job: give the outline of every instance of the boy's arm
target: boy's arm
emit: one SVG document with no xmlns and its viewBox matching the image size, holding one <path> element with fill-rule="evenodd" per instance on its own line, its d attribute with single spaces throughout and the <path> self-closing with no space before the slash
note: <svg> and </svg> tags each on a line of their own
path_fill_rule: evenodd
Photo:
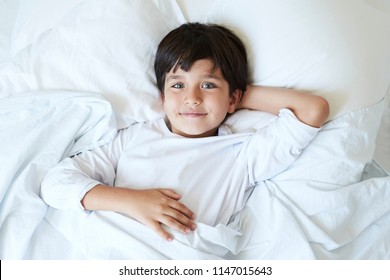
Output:
<svg viewBox="0 0 390 280">
<path fill-rule="evenodd" d="M 125 187 L 113 187 L 116 175 L 116 170 L 119 158 L 122 153 L 126 136 L 122 130 L 113 141 L 102 146 L 76 156 L 72 158 L 68 158 L 61 162 L 46 175 L 41 184 L 41 195 L 47 204 L 58 209 L 80 209 L 82 205 L 85 210 L 103 210 L 119 212 L 131 217 L 152 228 L 161 236 L 168 240 L 172 239 L 171 235 L 163 229 L 162 224 L 187 234 L 189 229 L 193 230 L 196 226 L 193 220 L 194 214 L 184 205 L 179 201 L 180 195 L 169 189 L 158 189 L 138 190 Z"/>
<path fill-rule="evenodd" d="M 170 189 L 145 189 L 139 190 L 117 187 L 113 187 L 101 184 L 99 184 L 86 193 L 81 202 L 85 209 L 92 210 L 102 210 L 119 212 L 135 219 L 156 231 L 160 236 L 169 241 L 173 239 L 172 235 L 162 228 L 163 224 L 180 232 L 187 234 L 196 228 L 196 224 L 192 221 L 195 219 L 195 214 L 179 201 L 180 195 Z"/>
<path fill-rule="evenodd" d="M 277 115 L 280 109 L 285 108 L 290 109 L 300 121 L 308 125 L 315 127 L 321 127 L 327 119 L 329 115 L 329 105 L 326 99 L 322 97 L 313 95 L 302 91 L 297 91 L 292 89 L 255 86 L 248 86 L 247 90 L 244 95 L 240 104 L 237 109 L 244 109 L 242 108 L 268 112 Z"/>
</svg>

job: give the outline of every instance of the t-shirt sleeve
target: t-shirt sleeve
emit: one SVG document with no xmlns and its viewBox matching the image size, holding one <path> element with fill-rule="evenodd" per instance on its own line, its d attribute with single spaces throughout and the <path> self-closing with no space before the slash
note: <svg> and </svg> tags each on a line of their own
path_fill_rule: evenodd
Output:
<svg viewBox="0 0 390 280">
<path fill-rule="evenodd" d="M 41 198 L 49 205 L 58 209 L 84 209 L 80 201 L 88 191 L 98 184 L 114 185 L 117 164 L 126 139 L 124 131 L 120 131 L 112 142 L 106 144 L 89 151 L 84 152 L 73 157 L 65 159 L 59 163 L 46 175 L 41 184 Z"/>
<path fill-rule="evenodd" d="M 281 109 L 278 116 L 271 120 L 268 125 L 260 129 L 245 142 L 242 147 L 240 153 L 241 160 L 245 160 L 248 170 L 250 183 L 252 186 L 261 181 L 271 178 L 286 169 L 296 160 L 303 150 L 313 139 L 317 135 L 319 128 L 312 127 L 301 122 L 296 117 L 289 109 Z"/>
</svg>

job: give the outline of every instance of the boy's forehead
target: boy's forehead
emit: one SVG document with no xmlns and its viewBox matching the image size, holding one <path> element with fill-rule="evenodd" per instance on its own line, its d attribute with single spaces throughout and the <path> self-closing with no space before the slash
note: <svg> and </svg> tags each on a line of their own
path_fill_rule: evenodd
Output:
<svg viewBox="0 0 390 280">
<path fill-rule="evenodd" d="M 179 76 L 180 74 L 184 74 L 190 72 L 197 72 L 202 73 L 202 76 L 214 77 L 218 77 L 222 76 L 222 74 L 220 70 L 211 59 L 202 59 L 194 62 L 191 66 L 187 71 L 181 68 L 180 65 L 177 65 L 170 70 L 167 75 L 167 79 L 170 76 Z"/>
</svg>

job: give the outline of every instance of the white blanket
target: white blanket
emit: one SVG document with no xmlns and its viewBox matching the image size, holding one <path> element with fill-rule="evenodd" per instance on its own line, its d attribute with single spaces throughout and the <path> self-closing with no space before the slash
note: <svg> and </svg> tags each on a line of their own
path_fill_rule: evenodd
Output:
<svg viewBox="0 0 390 280">
<path fill-rule="evenodd" d="M 0 100 L 0 176 L 1 180 L 0 185 L 0 258 L 24 258 L 26 250 L 31 245 L 31 239 L 35 231 L 45 215 L 47 207 L 39 197 L 40 183 L 46 172 L 65 156 L 76 152 L 81 148 L 88 147 L 91 142 L 97 145 L 102 144 L 110 139 L 116 131 L 116 124 L 110 104 L 99 96 L 84 93 L 44 92 L 38 92 L 32 94 L 28 93 Z"/>
</svg>

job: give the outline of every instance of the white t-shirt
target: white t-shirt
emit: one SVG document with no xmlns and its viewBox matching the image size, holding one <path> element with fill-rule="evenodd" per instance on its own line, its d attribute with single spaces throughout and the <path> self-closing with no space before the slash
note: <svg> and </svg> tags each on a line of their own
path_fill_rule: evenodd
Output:
<svg viewBox="0 0 390 280">
<path fill-rule="evenodd" d="M 138 123 L 120 131 L 114 140 L 110 143 L 92 150 L 64 160 L 48 173 L 42 183 L 41 195 L 48 204 L 58 209 L 83 209 L 80 202 L 86 192 L 99 183 L 136 189 L 157 188 L 170 188 L 182 195 L 181 201 L 197 215 L 196 221 L 213 226 L 219 223 L 227 224 L 232 216 L 242 209 L 253 187 L 259 182 L 270 178 L 286 169 L 317 134 L 318 130 L 299 121 L 289 109 L 282 109 L 277 117 L 271 120 L 269 124 L 261 129 L 232 134 L 226 124 L 220 127 L 218 136 L 201 138 L 186 138 L 171 132 L 163 119 L 144 123 Z"/>
</svg>

